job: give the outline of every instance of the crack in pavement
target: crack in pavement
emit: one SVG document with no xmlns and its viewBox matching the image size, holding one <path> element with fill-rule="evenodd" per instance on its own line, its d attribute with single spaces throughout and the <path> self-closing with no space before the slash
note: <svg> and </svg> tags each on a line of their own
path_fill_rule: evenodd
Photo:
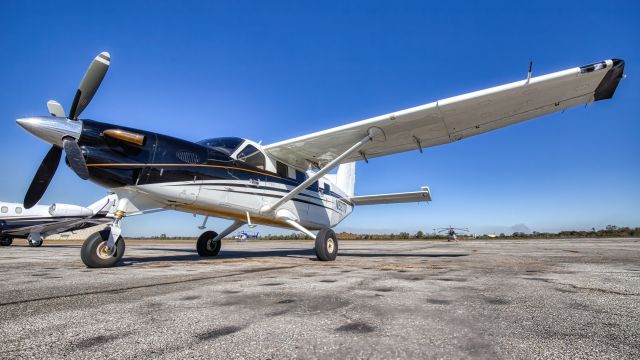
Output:
<svg viewBox="0 0 640 360">
<path fill-rule="evenodd" d="M 558 285 L 568 286 L 574 289 L 581 290 L 591 291 L 601 293 L 612 294 L 624 296 L 640 296 L 640 294 L 634 293 L 628 293 L 619 291 L 603 289 L 599 288 L 583 287 L 576 285 L 568 283 L 564 283 L 556 281 L 553 281 L 553 279 L 537 278 L 523 278 L 529 280 L 535 280 L 540 281 L 551 284 Z"/>
<path fill-rule="evenodd" d="M 172 285 L 176 284 L 210 280 L 244 275 L 247 274 L 262 272 L 274 270 L 283 270 L 295 268 L 302 265 L 295 265 L 297 266 L 274 267 L 254 269 L 228 274 L 216 276 L 202 277 L 189 279 L 189 278 L 158 283 L 150 284 L 138 285 L 126 287 L 111 289 L 88 291 L 79 293 L 60 295 L 13 301 L 10 302 L 0 303 L 0 307 L 11 305 L 22 304 L 47 300 L 52 300 L 76 297 L 88 295 L 103 294 L 154 287 L 159 286 Z"/>
</svg>

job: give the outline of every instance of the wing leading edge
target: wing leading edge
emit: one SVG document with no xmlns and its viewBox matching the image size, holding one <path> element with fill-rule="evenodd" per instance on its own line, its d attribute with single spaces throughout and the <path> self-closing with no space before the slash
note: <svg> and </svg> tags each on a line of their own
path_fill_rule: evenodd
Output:
<svg viewBox="0 0 640 360">
<path fill-rule="evenodd" d="M 612 59 L 486 89 L 379 116 L 268 145 L 263 148 L 272 156 L 297 167 L 307 168 L 308 164 L 323 165 L 335 158 L 364 136 L 371 127 L 379 128 L 385 134 L 382 138 L 367 145 L 358 153 L 346 157 L 341 163 L 376 157 L 449 143 L 578 105 L 611 98 L 624 72 L 624 60 Z"/>
</svg>

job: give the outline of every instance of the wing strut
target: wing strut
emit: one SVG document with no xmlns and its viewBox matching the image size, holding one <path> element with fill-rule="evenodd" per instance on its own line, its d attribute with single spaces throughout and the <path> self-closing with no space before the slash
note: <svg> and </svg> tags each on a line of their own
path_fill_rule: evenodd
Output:
<svg viewBox="0 0 640 360">
<path fill-rule="evenodd" d="M 220 233 L 214 238 L 211 241 L 213 242 L 220 241 L 226 236 L 230 234 L 245 224 L 244 222 L 235 220 L 228 228 L 227 228 Z"/>
<path fill-rule="evenodd" d="M 264 206 L 261 210 L 262 213 L 268 213 L 276 210 L 285 203 L 307 188 L 316 181 L 330 171 L 346 157 L 361 149 L 366 144 L 374 140 L 375 137 L 384 133 L 378 128 L 373 127 L 368 130 L 368 134 L 361 140 L 356 143 L 343 153 L 324 166 L 317 172 L 308 178 L 302 183 L 293 189 L 283 197 L 273 204 Z"/>
</svg>

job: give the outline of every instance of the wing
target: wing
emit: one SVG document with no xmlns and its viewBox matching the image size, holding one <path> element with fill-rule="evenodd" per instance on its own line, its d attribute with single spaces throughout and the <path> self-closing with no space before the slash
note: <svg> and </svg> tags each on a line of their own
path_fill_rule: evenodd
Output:
<svg viewBox="0 0 640 360">
<path fill-rule="evenodd" d="M 340 162 L 345 163 L 365 158 L 370 158 L 444 144 L 562 110 L 578 105 L 611 98 L 623 74 L 625 61 L 614 59 L 570 69 L 437 101 L 423 105 L 268 145 L 263 148 L 271 155 L 291 165 L 306 169 L 308 164 L 323 165 L 335 158 L 364 137 L 370 128 L 375 127 L 383 131 L 382 139 L 368 144 L 358 153 L 346 157 Z"/>
<path fill-rule="evenodd" d="M 355 205 L 367 205 L 390 204 L 398 203 L 419 202 L 428 202 L 432 200 L 430 192 L 428 187 L 423 187 L 421 191 L 413 192 L 396 193 L 359 196 L 353 196 L 348 199 Z"/>
<path fill-rule="evenodd" d="M 6 231 L 7 234 L 18 235 L 32 233 L 32 232 L 49 235 L 64 232 L 81 229 L 101 224 L 105 224 L 114 220 L 111 218 L 102 217 L 98 218 L 67 219 L 49 222 L 47 223 L 17 228 L 10 231 Z"/>
</svg>

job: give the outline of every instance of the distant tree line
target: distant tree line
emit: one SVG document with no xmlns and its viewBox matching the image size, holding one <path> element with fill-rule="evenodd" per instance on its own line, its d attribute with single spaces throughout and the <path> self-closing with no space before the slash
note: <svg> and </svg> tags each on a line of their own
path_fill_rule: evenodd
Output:
<svg viewBox="0 0 640 360">
<path fill-rule="evenodd" d="M 485 234 L 481 235 L 465 234 L 467 233 L 456 234 L 459 239 L 468 239 L 472 238 L 485 239 L 489 239 L 520 238 L 524 239 L 547 238 L 593 238 L 640 237 L 640 227 L 631 228 L 629 227 L 619 227 L 615 225 L 607 225 L 604 229 L 578 230 L 571 230 L 556 232 L 541 232 L 533 231 L 532 233 L 514 232 L 511 234 L 500 233 L 499 235 L 491 235 Z M 385 234 L 363 234 L 343 232 L 336 234 L 338 239 L 351 240 L 390 240 L 431 239 L 435 240 L 442 239 L 447 239 L 447 234 L 435 234 L 418 231 L 414 234 L 404 232 Z M 311 240 L 311 237 L 302 233 L 290 233 L 292 234 L 277 235 L 269 234 L 260 236 L 259 239 L 266 240 Z M 141 237 L 135 239 L 161 240 L 194 240 L 198 238 L 187 236 L 166 236 L 166 234 L 160 234 L 159 236 Z"/>
<path fill-rule="evenodd" d="M 561 231 L 557 233 L 541 232 L 534 231 L 530 234 L 519 232 L 514 232 L 510 237 L 523 238 L 597 238 L 620 237 L 640 237 L 640 227 L 631 228 L 629 227 L 619 227 L 615 225 L 608 225 L 603 229 L 597 230 L 594 228 L 588 231 L 569 230 L 565 231 Z M 500 237 L 505 237 L 503 233 Z"/>
</svg>

